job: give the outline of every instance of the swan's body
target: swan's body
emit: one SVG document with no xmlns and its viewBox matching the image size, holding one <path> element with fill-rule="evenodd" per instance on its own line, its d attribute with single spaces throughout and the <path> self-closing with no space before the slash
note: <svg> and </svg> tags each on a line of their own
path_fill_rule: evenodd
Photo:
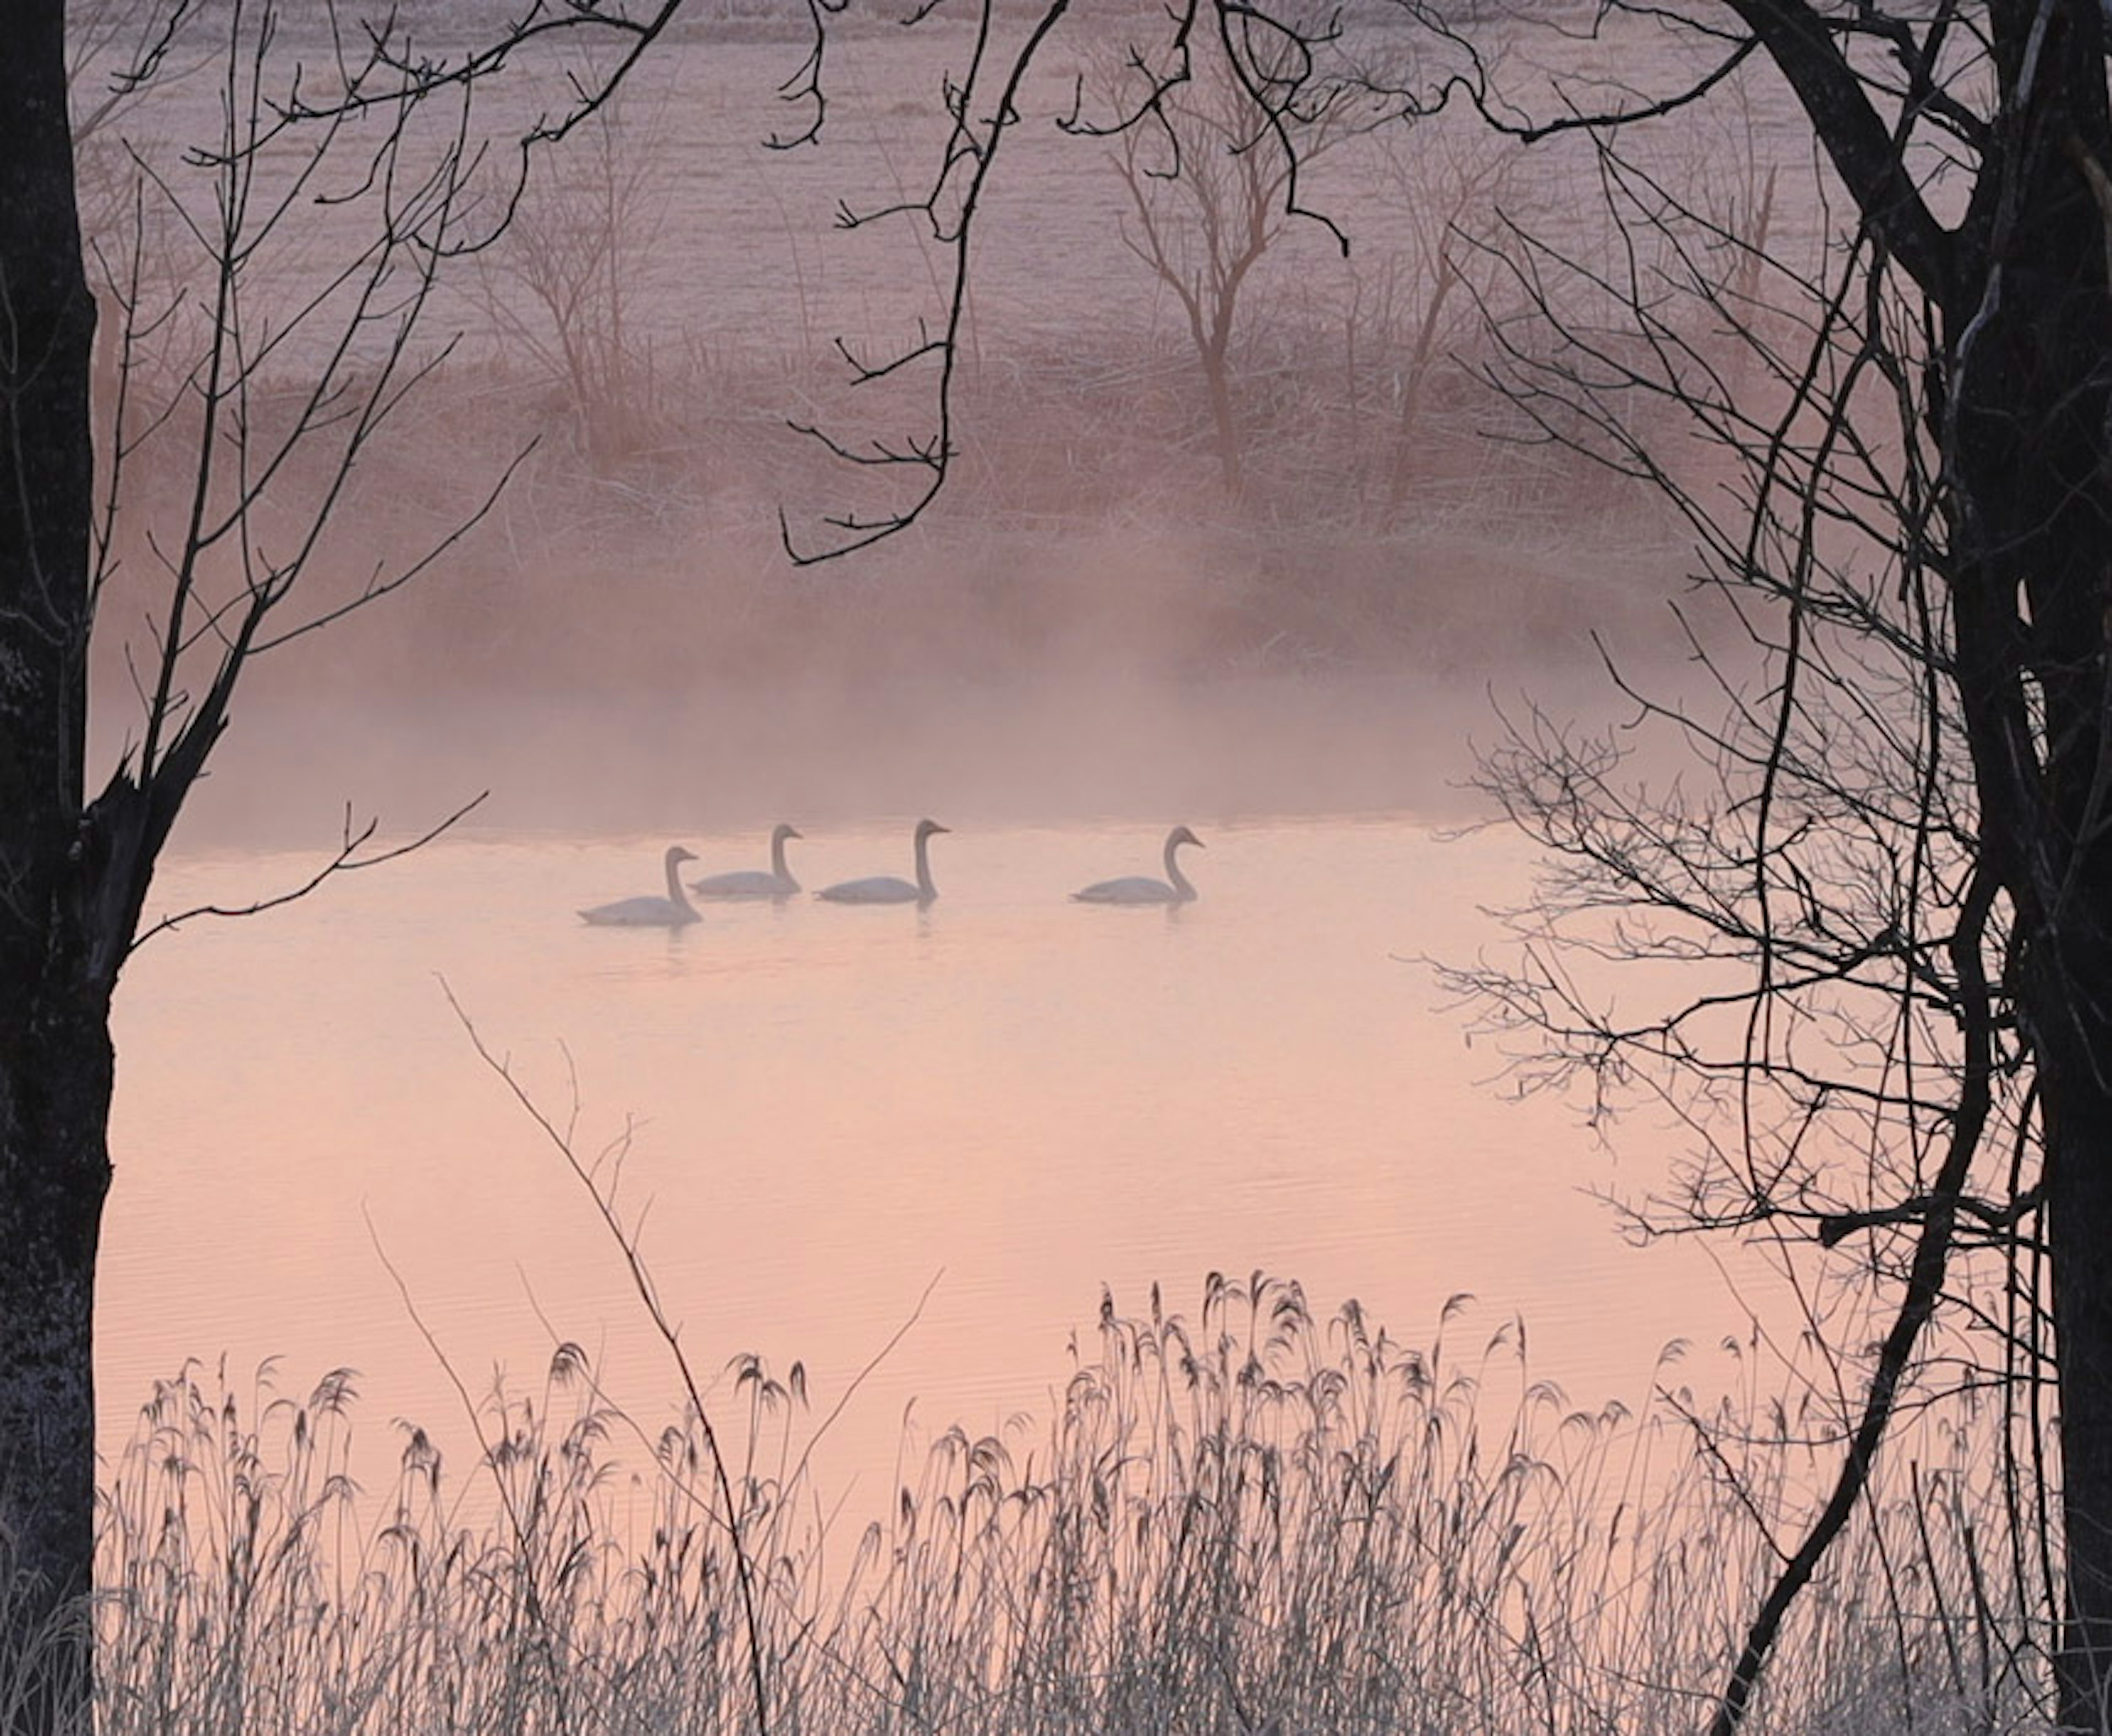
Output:
<svg viewBox="0 0 2112 1736">
<path fill-rule="evenodd" d="M 584 910 L 578 913 L 589 925 L 645 927 L 680 927 L 700 919 L 684 894 L 676 871 L 680 863 L 696 860 L 693 853 L 680 845 L 669 846 L 664 858 L 667 893 L 665 897 L 640 896 Z"/>
<path fill-rule="evenodd" d="M 1180 825 L 1169 833 L 1163 848 L 1164 880 L 1139 875 L 1122 877 L 1095 883 L 1072 894 L 1074 900 L 1094 903 L 1136 905 L 1174 905 L 1195 901 L 1198 893 L 1178 867 L 1175 852 L 1183 844 L 1204 848 L 1186 825 Z"/>
<path fill-rule="evenodd" d="M 836 884 L 818 891 L 817 897 L 836 902 L 867 904 L 930 903 L 938 896 L 931 875 L 928 856 L 928 840 L 935 834 L 948 832 L 949 829 L 926 818 L 918 823 L 914 837 L 916 879 L 913 882 L 894 876 L 876 876 Z"/>
<path fill-rule="evenodd" d="M 699 898 L 717 900 L 785 898 L 797 893 L 802 888 L 786 866 L 785 842 L 803 835 L 789 824 L 780 824 L 774 828 L 771 840 L 772 867 L 767 870 L 750 870 L 730 871 L 707 876 L 690 883 L 690 890 Z"/>
</svg>

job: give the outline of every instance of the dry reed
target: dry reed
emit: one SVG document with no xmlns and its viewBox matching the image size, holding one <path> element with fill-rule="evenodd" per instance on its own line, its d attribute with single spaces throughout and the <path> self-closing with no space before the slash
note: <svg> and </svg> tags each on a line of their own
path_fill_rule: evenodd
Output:
<svg viewBox="0 0 2112 1736">
<path fill-rule="evenodd" d="M 1799 1442 L 1811 1424 L 1746 1397 L 1709 1417 L 1704 1452 L 1691 1416 L 1568 1412 L 1554 1388 L 1532 1383 L 1507 1335 L 1465 1359 L 1445 1340 L 1414 1350 L 1372 1330 L 1354 1304 L 1317 1320 L 1295 1284 L 1213 1279 L 1197 1316 L 1121 1316 L 1109 1299 L 1045 1434 L 940 1438 L 885 1516 L 842 1549 L 799 1457 L 803 1394 L 746 1358 L 734 1370 L 748 1433 L 729 1429 L 740 1543 L 757 1576 L 771 1728 L 785 1732 L 1659 1732 L 1692 1729 L 1773 1558 L 1759 1520 L 1792 1503 L 1821 1459 Z M 106 1487 L 96 1720 L 102 1732 L 725 1732 L 755 1727 L 732 1539 L 694 1415 L 652 1440 L 601 1402 L 583 1356 L 564 1347 L 535 1394 L 494 1393 L 480 1413 L 480 1461 L 460 1479 L 423 1431 L 407 1429 L 394 1485 L 365 1496 L 349 1475 L 353 1383 L 334 1373 L 303 1400 L 232 1393 L 193 1368 L 159 1387 Z M 1925 1424 L 1875 1517 L 1857 1529 L 1803 1608 L 1752 1725 L 1760 1731 L 1997 1731 L 2037 1728 L 2040 1678 L 2005 1560 L 1997 1455 Z"/>
</svg>

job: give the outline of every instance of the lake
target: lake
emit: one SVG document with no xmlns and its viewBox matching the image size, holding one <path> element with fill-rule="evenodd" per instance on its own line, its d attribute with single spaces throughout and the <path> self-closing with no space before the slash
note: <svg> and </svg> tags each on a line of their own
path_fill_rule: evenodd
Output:
<svg viewBox="0 0 2112 1736">
<path fill-rule="evenodd" d="M 1176 911 L 1082 907 L 1067 891 L 1104 875 L 1156 871 L 1163 828 L 1133 820 L 974 823 L 934 840 L 935 906 L 851 909 L 811 900 L 725 907 L 677 932 L 588 928 L 575 908 L 658 887 L 664 838 L 468 831 L 244 922 L 197 921 L 149 943 L 121 992 L 116 1183 L 104 1243 L 99 1366 L 106 1441 L 121 1440 L 152 1382 L 189 1358 L 224 1359 L 239 1388 L 268 1356 L 292 1392 L 341 1363 L 362 1370 L 362 1437 L 378 1452 L 398 1416 L 464 1440 L 459 1406 L 404 1297 L 475 1393 L 499 1370 L 533 1387 L 561 1337 L 601 1357 L 611 1393 L 650 1426 L 673 1411 L 676 1387 L 592 1202 L 471 1044 L 441 984 L 552 1116 L 589 1161 L 627 1133 L 623 1206 L 695 1365 L 714 1376 L 740 1352 L 804 1366 L 816 1417 L 831 1411 L 901 1328 L 915 1322 L 863 1383 L 817 1459 L 826 1487 L 884 1490 L 906 1416 L 919 1435 L 1048 1413 L 1106 1286 L 1121 1309 L 1195 1309 L 1210 1271 L 1295 1277 L 1323 1316 L 1353 1296 L 1401 1340 L 1427 1343 L 1456 1292 L 1477 1298 L 1447 1330 L 1455 1347 L 1524 1318 L 1532 1376 L 1559 1381 L 1578 1405 L 1643 1397 L 1661 1344 L 1740 1329 L 1746 1311 L 1696 1247 L 1630 1248 L 1583 1188 L 1645 1182 L 1671 1138 L 1639 1118 L 1612 1155 L 1559 1102 L 1502 1101 L 1495 1052 L 1473 1045 L 1415 954 L 1468 955 L 1494 933 L 1477 907 L 1524 888 L 1530 858 L 1505 833 L 1446 841 L 1412 813 L 1264 818 L 1186 814 L 1208 847 L 1185 856 L 1201 898 Z M 304 879 L 314 854 L 225 850 L 171 857 L 149 913 L 244 902 Z M 909 868 L 910 816 L 808 827 L 791 863 L 808 884 Z M 702 871 L 764 862 L 762 829 L 687 835 Z"/>
</svg>

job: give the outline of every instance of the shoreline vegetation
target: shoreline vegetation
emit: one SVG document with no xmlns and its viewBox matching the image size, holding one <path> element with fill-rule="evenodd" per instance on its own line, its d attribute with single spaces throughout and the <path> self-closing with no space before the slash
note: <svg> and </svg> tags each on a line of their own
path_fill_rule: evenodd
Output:
<svg viewBox="0 0 2112 1736">
<path fill-rule="evenodd" d="M 1320 1319 L 1294 1282 L 1241 1281 L 1212 1277 L 1199 1312 L 1123 1316 L 1104 1297 L 1095 1343 L 1080 1344 L 1057 1416 L 985 1438 L 952 1430 L 902 1470 L 886 1516 L 859 1529 L 808 1473 L 804 1377 L 736 1358 L 716 1421 L 756 1604 L 752 1652 L 726 1508 L 697 1415 L 658 1431 L 602 1403 L 585 1353 L 562 1346 L 537 1391 L 495 1389 L 475 1408 L 480 1454 L 466 1470 L 407 1423 L 394 1481 L 362 1490 L 349 1472 L 357 1384 L 339 1370 L 303 1398 L 233 1392 L 194 1367 L 160 1385 L 103 1484 L 96 1725 L 103 1733 L 754 1730 L 756 1670 L 775 1731 L 1665 1732 L 1694 1729 L 1777 1560 L 1768 1532 L 1831 1462 L 1822 1380 L 1795 1407 L 1760 1395 L 1761 1346 L 1748 1346 L 1749 1389 L 1703 1416 L 1686 1409 L 1669 1350 L 1651 1412 L 1578 1411 L 1526 1369 L 1518 1334 L 1471 1345 L 1399 1343 L 1349 1304 Z M 2003 1497 L 1998 1422 L 1951 1405 L 1894 1443 L 1882 1497 L 1825 1566 L 1748 1726 L 1758 1731 L 1993 1731 L 2037 1728 L 2027 1561 Z"/>
<path fill-rule="evenodd" d="M 1595 488 L 1558 453 L 1490 443 L 1467 402 L 1426 407 L 1412 457 L 1415 485 L 1390 505 L 1391 455 L 1354 418 L 1293 439 L 1288 430 L 1324 359 L 1325 334 L 1313 334 L 1281 361 L 1282 416 L 1240 512 L 1225 510 L 1209 452 L 1182 429 L 1187 362 L 1163 348 L 1091 361 L 1050 348 L 987 383 L 1010 407 L 969 415 L 949 515 L 848 566 L 794 570 L 776 545 L 776 508 L 827 496 L 784 414 L 812 379 L 764 355 L 713 354 L 694 376 L 662 384 L 611 467 L 591 461 L 571 410 L 517 364 L 455 361 L 429 418 L 376 460 L 353 516 L 371 529 L 362 551 L 432 535 L 451 499 L 439 479 L 502 464 L 509 439 L 542 440 L 445 575 L 335 626 L 330 657 L 260 664 L 246 688 L 246 720 L 175 841 L 263 836 L 292 846 L 334 835 L 346 799 L 402 823 L 494 788 L 502 818 L 621 832 L 745 820 L 797 799 L 812 811 L 853 814 L 954 801 L 1010 814 L 1201 806 L 1214 812 L 1459 807 L 1470 768 L 1454 714 L 1522 688 L 1594 715 L 1608 708 L 1599 643 L 1654 668 L 1682 670 L 1690 649 L 1669 607 L 1686 555 L 1624 490 Z M 108 638 L 95 733 L 117 743 L 133 728 L 121 637 Z M 143 545 L 110 581 L 112 618 L 132 619 L 156 566 Z M 355 593 L 366 567 L 347 565 L 315 582 Z M 1144 380 L 1149 404 L 1125 420 L 1114 410 Z"/>
</svg>

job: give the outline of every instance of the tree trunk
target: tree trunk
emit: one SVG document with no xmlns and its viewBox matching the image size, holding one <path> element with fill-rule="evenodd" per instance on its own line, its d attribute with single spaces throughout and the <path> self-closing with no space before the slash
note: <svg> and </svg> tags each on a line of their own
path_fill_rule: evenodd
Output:
<svg viewBox="0 0 2112 1736">
<path fill-rule="evenodd" d="M 21 1732 L 86 1729 L 89 1637 L 80 1600 L 92 1588 L 95 1468 L 92 1326 L 98 1235 L 109 1175 L 104 1138 L 113 1073 L 107 1018 L 94 1007 L 68 1013 L 39 1006 L 35 1034 L 0 1084 L 11 1111 L 0 1154 L 0 1243 L 9 1252 L 0 1266 L 0 1535 L 15 1588 L 0 1645 L 8 1648 L 7 1668 L 29 1666 Z"/>
<path fill-rule="evenodd" d="M 1243 469 L 1240 432 L 1231 375 L 1228 334 L 1218 331 L 1202 346 L 1201 361 L 1208 400 L 1218 448 L 1222 479 L 1227 500 L 1237 504 L 1244 493 Z"/>
<path fill-rule="evenodd" d="M 2041 1069 L 2048 1147 L 2048 1232 L 2054 1250 L 2054 1311 L 2060 1360 L 2059 1387 L 2067 1603 L 2056 1665 L 2062 1730 L 2098 1734 L 2112 1729 L 2112 1094 L 2099 1082 L 2061 1093 L 2069 1100 L 2056 1111 Z"/>
<path fill-rule="evenodd" d="M 2007 123 L 1989 145 L 1954 260 L 1955 277 L 1944 310 L 1946 390 L 1932 416 L 1953 482 L 1948 520 L 1958 679 L 1978 797 L 1979 842 L 2014 910 L 2016 993 L 2037 1068 L 2059 1397 L 2066 1596 L 2055 1668 L 2063 1730 L 2112 1730 L 2112 690 L 2105 667 L 2112 622 L 2112 298 L 2107 270 L 2108 220 L 2082 162 L 2112 170 L 2101 21 L 2094 5 L 2069 0 L 2036 44 L 2037 5 L 1992 7 Z"/>
<path fill-rule="evenodd" d="M 20 1667 L 25 1645 L 37 1647 L 32 1688 L 13 1720 L 19 1731 L 66 1729 L 84 1717 L 89 1680 L 85 1629 L 71 1603 L 92 1584 L 94 1470 L 91 1327 L 98 1229 L 109 1176 L 105 1142 L 112 1069 L 107 1012 L 116 957 L 93 888 L 110 858 L 83 829 L 86 653 L 91 619 L 88 534 L 93 489 L 89 401 L 94 311 L 84 274 L 68 119 L 62 0 L 30 0 L 12 8 L 0 65 L 0 115 L 7 116 L 8 142 L 0 154 L 0 1671 Z"/>
</svg>

